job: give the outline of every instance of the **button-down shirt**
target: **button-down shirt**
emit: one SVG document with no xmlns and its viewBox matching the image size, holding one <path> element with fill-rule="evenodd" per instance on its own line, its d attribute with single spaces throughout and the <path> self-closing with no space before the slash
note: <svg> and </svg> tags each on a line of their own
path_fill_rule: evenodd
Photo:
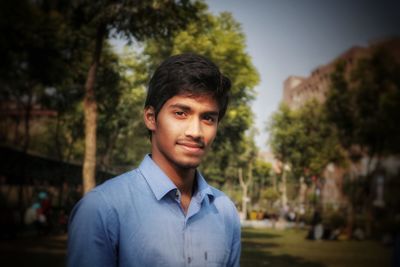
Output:
<svg viewBox="0 0 400 267">
<path fill-rule="evenodd" d="M 91 266 L 132 266 L 149 267 L 166 266 L 174 267 L 185 266 L 239 266 L 240 250 L 240 224 L 236 208 L 226 195 L 220 191 L 208 185 L 200 173 L 196 172 L 196 190 L 193 194 L 187 213 L 184 213 L 180 204 L 180 192 L 172 182 L 151 158 L 148 154 L 142 162 L 139 168 L 109 180 L 87 193 L 72 211 L 69 226 L 68 255 L 68 266 L 72 267 Z"/>
</svg>

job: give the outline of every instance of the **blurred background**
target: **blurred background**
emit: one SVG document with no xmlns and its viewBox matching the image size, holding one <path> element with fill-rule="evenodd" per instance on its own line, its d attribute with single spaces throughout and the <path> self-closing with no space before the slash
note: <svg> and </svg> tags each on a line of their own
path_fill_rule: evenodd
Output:
<svg viewBox="0 0 400 267">
<path fill-rule="evenodd" d="M 210 184 L 226 192 L 237 205 L 242 225 L 242 266 L 322 267 L 345 266 L 400 266 L 400 176 L 400 38 L 399 1 L 346 1 L 288 0 L 248 1 L 230 0 L 186 1 L 154 0 L 149 1 L 17 0 L 0 2 L 1 51 L 0 76 L 0 265 L 5 266 L 65 266 L 68 215 L 75 203 L 95 185 L 137 166 L 151 149 L 141 115 L 148 81 L 156 66 L 168 56 L 184 52 L 199 53 L 213 60 L 232 81 L 232 98 L 226 116 L 220 125 L 217 139 L 200 169 Z"/>
</svg>

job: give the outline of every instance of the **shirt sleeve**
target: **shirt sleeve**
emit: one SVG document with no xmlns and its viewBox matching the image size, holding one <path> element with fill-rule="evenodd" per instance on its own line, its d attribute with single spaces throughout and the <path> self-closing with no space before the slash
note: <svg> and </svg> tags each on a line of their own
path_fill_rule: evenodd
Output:
<svg viewBox="0 0 400 267">
<path fill-rule="evenodd" d="M 106 266 L 108 267 L 117 266 L 117 252 L 115 239 L 116 235 L 116 216 L 112 216 L 112 212 L 104 200 L 99 192 L 91 191 L 84 196 L 77 204 L 71 213 L 68 231 L 68 240 L 67 263 L 67 267 L 81 267 Z"/>
<path fill-rule="evenodd" d="M 229 257 L 228 264 L 227 266 L 232 267 L 239 267 L 240 265 L 241 245 L 241 228 L 239 216 L 237 211 L 233 204 L 232 203 L 233 209 L 232 214 L 233 214 L 232 218 L 233 230 L 233 235 L 231 248 L 231 252 Z"/>
</svg>

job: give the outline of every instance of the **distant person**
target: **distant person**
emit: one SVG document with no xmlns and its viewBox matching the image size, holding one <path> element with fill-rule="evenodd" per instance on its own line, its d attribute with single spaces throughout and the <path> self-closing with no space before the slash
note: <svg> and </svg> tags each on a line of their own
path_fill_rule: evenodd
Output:
<svg viewBox="0 0 400 267">
<path fill-rule="evenodd" d="M 146 267 L 169 266 L 173 267 L 186 266 L 239 266 L 240 250 L 240 223 L 236 207 L 225 194 L 210 186 L 197 169 L 207 151 L 216 136 L 218 124 L 223 117 L 227 107 L 230 84 L 229 79 L 221 74 L 217 66 L 202 56 L 189 53 L 170 57 L 159 66 L 150 81 L 144 109 L 144 121 L 151 137 L 151 154 L 146 155 L 138 168 L 112 179 L 93 189 L 76 205 L 70 216 L 68 250 L 68 266 L 74 267 L 85 266 L 135 266 Z"/>
<path fill-rule="evenodd" d="M 322 223 L 322 219 L 320 211 L 318 209 L 314 211 L 313 216 L 311 222 L 311 228 L 309 231 L 307 238 L 310 239 L 315 240 L 319 240 L 322 238 L 324 230 Z"/>
</svg>

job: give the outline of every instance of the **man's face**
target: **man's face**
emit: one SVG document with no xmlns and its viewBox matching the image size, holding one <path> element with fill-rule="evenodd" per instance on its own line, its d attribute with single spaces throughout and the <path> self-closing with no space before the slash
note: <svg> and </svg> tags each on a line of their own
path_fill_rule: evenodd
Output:
<svg viewBox="0 0 400 267">
<path fill-rule="evenodd" d="M 145 110 L 145 122 L 148 129 L 152 131 L 152 155 L 153 159 L 160 167 L 185 169 L 190 168 L 196 168 L 200 163 L 207 150 L 213 142 L 217 132 L 219 107 L 213 96 L 205 95 L 196 96 L 178 95 L 171 98 L 163 105 L 156 119 L 154 110 L 151 106 Z"/>
</svg>

